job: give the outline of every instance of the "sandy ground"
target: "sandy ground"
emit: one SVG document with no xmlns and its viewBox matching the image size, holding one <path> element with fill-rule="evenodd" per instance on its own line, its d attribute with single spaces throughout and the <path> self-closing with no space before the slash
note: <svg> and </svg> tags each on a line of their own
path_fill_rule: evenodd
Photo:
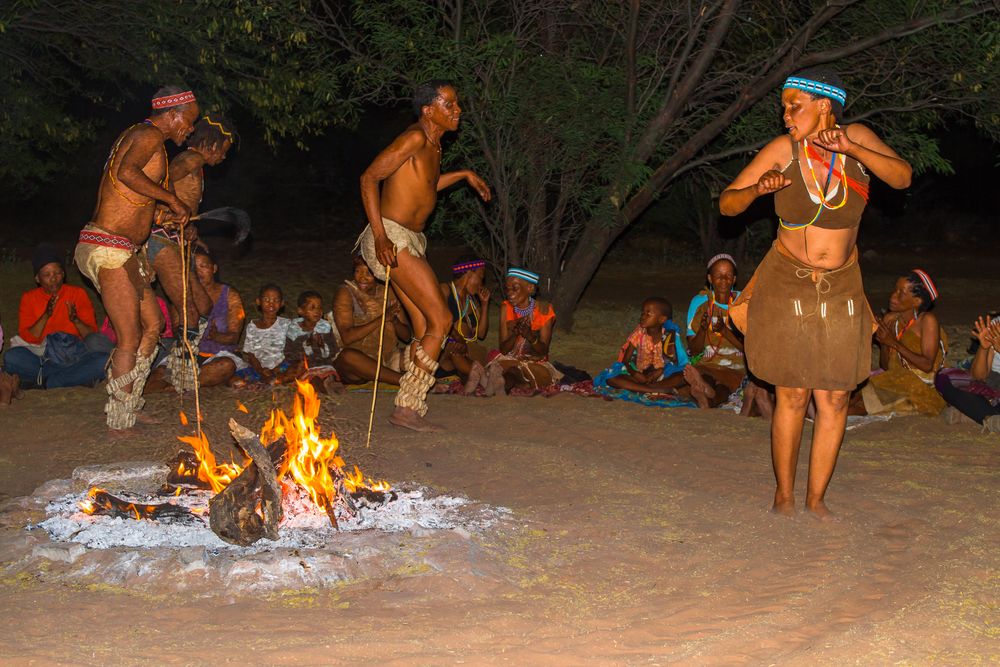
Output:
<svg viewBox="0 0 1000 667">
<path fill-rule="evenodd" d="M 365 452 L 362 435 L 371 394 L 354 393 L 324 401 L 321 422 L 341 435 L 346 458 L 374 476 L 410 481 L 513 509 L 513 521 L 475 539 L 485 563 L 456 573 L 420 569 L 325 590 L 300 590 L 250 597 L 194 597 L 165 590 L 139 593 L 88 580 L 74 585 L 47 581 L 43 568 L 34 576 L 0 575 L 0 660 L 5 664 L 349 664 L 360 660 L 390 664 L 630 664 L 983 664 L 1000 661 L 1000 575 L 997 567 L 1000 441 L 970 425 L 948 426 L 940 419 L 905 417 L 849 432 L 827 501 L 841 521 L 823 524 L 802 513 L 791 520 L 767 512 L 773 488 L 766 423 L 719 411 L 661 410 L 572 396 L 526 399 L 431 398 L 431 410 L 448 431 L 433 437 L 394 430 L 379 417 L 372 450 Z M 167 458 L 178 449 L 178 411 L 192 406 L 172 394 L 152 398 L 148 411 L 163 421 L 114 442 L 104 436 L 101 391 L 33 392 L 0 413 L 5 444 L 0 449 L 0 487 L 7 496 L 21 495 L 86 463 Z M 596 281 L 575 332 L 556 341 L 556 357 L 595 372 L 613 353 L 632 325 L 642 295 L 661 291 L 679 305 L 700 283 L 696 271 L 629 273 L 611 266 Z M 223 388 L 205 395 L 206 427 L 215 443 L 225 443 L 223 425 L 241 399 L 251 410 L 244 423 L 260 423 L 273 402 L 287 404 L 288 390 L 240 395 Z M 941 310 L 942 320 L 959 334 L 988 294 L 1000 294 L 1000 285 L 974 280 L 975 267 L 938 278 L 942 293 L 963 295 Z M 232 263 L 229 278 L 246 290 L 272 267 L 269 261 L 251 257 Z M 885 298 L 895 267 L 868 276 L 873 303 Z M 329 286 L 344 271 L 326 266 L 317 280 Z M 798 475 L 804 487 L 808 445 Z M 391 400 L 382 399 L 378 416 L 388 414 Z M 3 299 L 15 291 L 6 278 Z"/>
</svg>

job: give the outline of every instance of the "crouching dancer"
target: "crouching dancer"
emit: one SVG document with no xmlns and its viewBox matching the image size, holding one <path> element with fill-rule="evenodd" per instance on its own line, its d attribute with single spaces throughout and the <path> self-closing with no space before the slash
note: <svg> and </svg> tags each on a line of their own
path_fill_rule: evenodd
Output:
<svg viewBox="0 0 1000 667">
<path fill-rule="evenodd" d="M 445 132 L 457 130 L 461 112 L 455 88 L 445 81 L 432 81 L 418 86 L 413 97 L 413 108 L 419 119 L 377 156 L 361 177 L 361 194 L 369 224 L 358 240 L 362 255 L 377 279 L 386 280 L 386 267 L 391 267 L 391 285 L 408 314 L 415 339 L 403 357 L 404 371 L 395 403 L 396 407 L 389 420 L 393 424 L 419 431 L 440 430 L 423 419 L 427 411 L 426 394 L 435 382 L 434 376 L 445 337 L 451 328 L 452 318 L 436 277 L 425 257 L 426 240 L 422 230 L 436 203 L 437 193 L 465 179 L 486 202 L 492 197 L 486 183 L 472 171 L 465 170 L 440 174 L 441 140 Z"/>
<path fill-rule="evenodd" d="M 152 101 L 150 117 L 124 131 L 116 141 L 103 170 L 93 220 L 81 231 L 75 254 L 76 265 L 101 293 L 102 302 L 118 337 L 117 345 L 111 356 L 107 388 L 109 398 L 105 408 L 108 426 L 118 430 L 132 428 L 143 405 L 142 392 L 154 358 L 163 318 L 150 286 L 153 277 L 143 245 L 149 236 L 157 200 L 167 205 L 179 226 L 186 225 L 191 212 L 168 188 L 167 156 L 164 143 L 168 138 L 180 146 L 191 131 L 199 110 L 193 94 L 177 86 L 159 90 Z"/>
</svg>

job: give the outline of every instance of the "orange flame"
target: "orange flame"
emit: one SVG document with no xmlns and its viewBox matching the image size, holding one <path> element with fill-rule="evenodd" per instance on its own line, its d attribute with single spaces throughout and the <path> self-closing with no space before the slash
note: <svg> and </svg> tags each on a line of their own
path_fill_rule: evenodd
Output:
<svg viewBox="0 0 1000 667">
<path fill-rule="evenodd" d="M 236 409 L 246 414 L 250 413 L 249 412 L 245 405 L 241 402 L 237 400 L 236 405 Z"/>
<path fill-rule="evenodd" d="M 185 426 L 189 425 L 189 421 L 186 415 L 182 410 L 179 414 L 181 424 Z"/>
<path fill-rule="evenodd" d="M 344 492 L 351 493 L 363 487 L 377 492 L 391 490 L 391 485 L 384 481 L 376 481 L 366 478 L 356 465 L 352 470 L 344 470 L 344 461 L 338 454 L 339 442 L 334 433 L 326 438 L 322 437 L 316 419 L 319 413 L 320 402 L 312 385 L 308 382 L 297 381 L 298 392 L 295 396 L 291 418 L 279 409 L 274 410 L 261 429 L 261 441 L 265 446 L 284 436 L 287 444 L 284 461 L 277 474 L 281 480 L 286 474 L 306 490 L 313 502 L 324 511 L 329 511 L 338 496 L 337 480 L 342 479 Z M 213 493 L 219 493 L 243 471 L 243 465 L 217 462 L 206 436 L 202 434 L 177 438 L 192 447 L 199 464 L 197 471 L 198 479 L 210 485 Z M 178 467 L 179 475 L 192 474 L 181 461 Z"/>
<path fill-rule="evenodd" d="M 192 436 L 179 436 L 178 439 L 192 447 L 199 462 L 197 474 L 198 479 L 210 485 L 213 493 L 218 493 L 227 487 L 242 471 L 243 467 L 234 463 L 228 463 L 218 464 L 205 434 L 203 432 Z M 184 466 L 182 462 L 179 466 L 179 473 Z"/>
</svg>

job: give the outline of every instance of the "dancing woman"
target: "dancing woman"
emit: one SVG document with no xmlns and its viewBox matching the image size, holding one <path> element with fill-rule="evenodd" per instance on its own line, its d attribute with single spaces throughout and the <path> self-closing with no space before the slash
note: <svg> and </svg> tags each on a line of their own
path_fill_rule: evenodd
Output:
<svg viewBox="0 0 1000 667">
<path fill-rule="evenodd" d="M 786 514 L 794 512 L 794 482 L 804 420 L 810 397 L 817 405 L 805 506 L 822 518 L 830 514 L 823 501 L 844 436 L 850 392 L 869 375 L 874 318 L 864 294 L 856 244 L 859 224 L 868 199 L 869 172 L 897 190 L 910 186 L 912 168 L 867 127 L 858 123 L 839 125 L 847 95 L 840 77 L 828 69 L 815 68 L 787 78 L 782 91 L 783 120 L 788 132 L 770 141 L 719 197 L 721 214 L 732 216 L 742 213 L 760 196 L 774 193 L 775 208 L 780 223 L 775 243 L 730 311 L 733 320 L 745 333 L 745 352 L 751 373 L 776 387 L 776 403 L 771 432 L 772 461 L 777 484 L 772 510 Z"/>
</svg>

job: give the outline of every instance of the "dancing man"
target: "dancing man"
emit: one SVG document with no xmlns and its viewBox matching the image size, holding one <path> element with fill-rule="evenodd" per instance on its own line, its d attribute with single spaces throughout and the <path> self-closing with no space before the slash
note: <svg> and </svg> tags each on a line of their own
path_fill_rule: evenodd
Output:
<svg viewBox="0 0 1000 667">
<path fill-rule="evenodd" d="M 415 339 L 404 359 L 404 370 L 390 423 L 419 431 L 441 430 L 423 419 L 427 411 L 426 394 L 433 385 L 441 349 L 452 324 L 452 318 L 433 271 L 425 258 L 427 240 L 422 232 L 437 200 L 437 193 L 465 179 L 486 202 L 492 198 L 488 185 L 469 169 L 440 174 L 441 140 L 445 132 L 457 130 L 461 113 L 456 91 L 448 81 L 434 80 L 418 86 L 413 96 L 413 110 L 419 118 L 375 158 L 360 178 L 361 193 L 368 224 L 358 241 L 363 257 L 377 278 L 387 280 L 387 267 L 391 267 L 391 285 L 408 313 Z"/>
<path fill-rule="evenodd" d="M 188 207 L 169 190 L 168 161 L 164 142 L 169 138 L 179 146 L 191 132 L 199 111 L 193 92 L 178 87 L 166 87 L 159 90 L 152 101 L 152 111 L 147 119 L 125 130 L 116 141 L 103 170 L 93 220 L 81 231 L 75 253 L 76 265 L 100 292 L 103 304 L 117 335 L 117 346 L 112 353 L 107 386 L 109 397 L 105 410 L 109 427 L 118 430 L 132 428 L 143 405 L 142 391 L 154 357 L 163 319 L 150 286 L 153 275 L 143 245 L 149 236 L 157 200 L 168 206 L 177 225 L 183 227 L 191 216 Z"/>
<path fill-rule="evenodd" d="M 758 197 L 772 193 L 780 225 L 775 243 L 730 311 L 732 319 L 745 333 L 745 351 L 750 371 L 776 388 L 777 402 L 772 421 L 771 447 L 776 486 L 773 511 L 786 514 L 794 513 L 794 483 L 805 413 L 811 397 L 817 408 L 812 444 L 805 507 L 822 518 L 830 514 L 823 501 L 844 436 L 850 392 L 870 374 L 874 319 L 864 294 L 856 244 L 860 219 L 868 198 L 869 172 L 898 190 L 909 186 L 912 168 L 866 126 L 856 123 L 840 126 L 846 95 L 841 78 L 828 69 L 815 68 L 787 78 L 782 91 L 783 120 L 788 132 L 767 144 L 720 196 L 720 211 L 731 216 L 743 212 Z"/>
<path fill-rule="evenodd" d="M 195 124 L 194 129 L 187 139 L 187 149 L 172 159 L 168 168 L 170 188 L 189 210 L 192 216 L 198 213 L 204 191 L 204 166 L 218 166 L 225 159 L 236 138 L 236 132 L 232 123 L 223 117 L 206 115 Z M 159 205 L 147 244 L 148 259 L 174 311 L 180 314 L 185 302 L 183 265 L 180 248 L 180 231 L 167 206 Z M 184 333 L 193 349 L 197 349 L 208 322 L 207 318 L 213 307 L 213 300 L 198 280 L 193 280 L 190 269 L 187 277 L 186 314 L 187 329 Z M 198 370 L 189 356 L 185 345 L 175 345 L 167 361 L 168 380 L 177 392 L 193 390 L 198 377 Z M 197 237 L 197 228 L 192 224 L 184 227 L 185 241 L 194 242 Z M 176 321 L 183 322 L 183 313 Z"/>
</svg>

